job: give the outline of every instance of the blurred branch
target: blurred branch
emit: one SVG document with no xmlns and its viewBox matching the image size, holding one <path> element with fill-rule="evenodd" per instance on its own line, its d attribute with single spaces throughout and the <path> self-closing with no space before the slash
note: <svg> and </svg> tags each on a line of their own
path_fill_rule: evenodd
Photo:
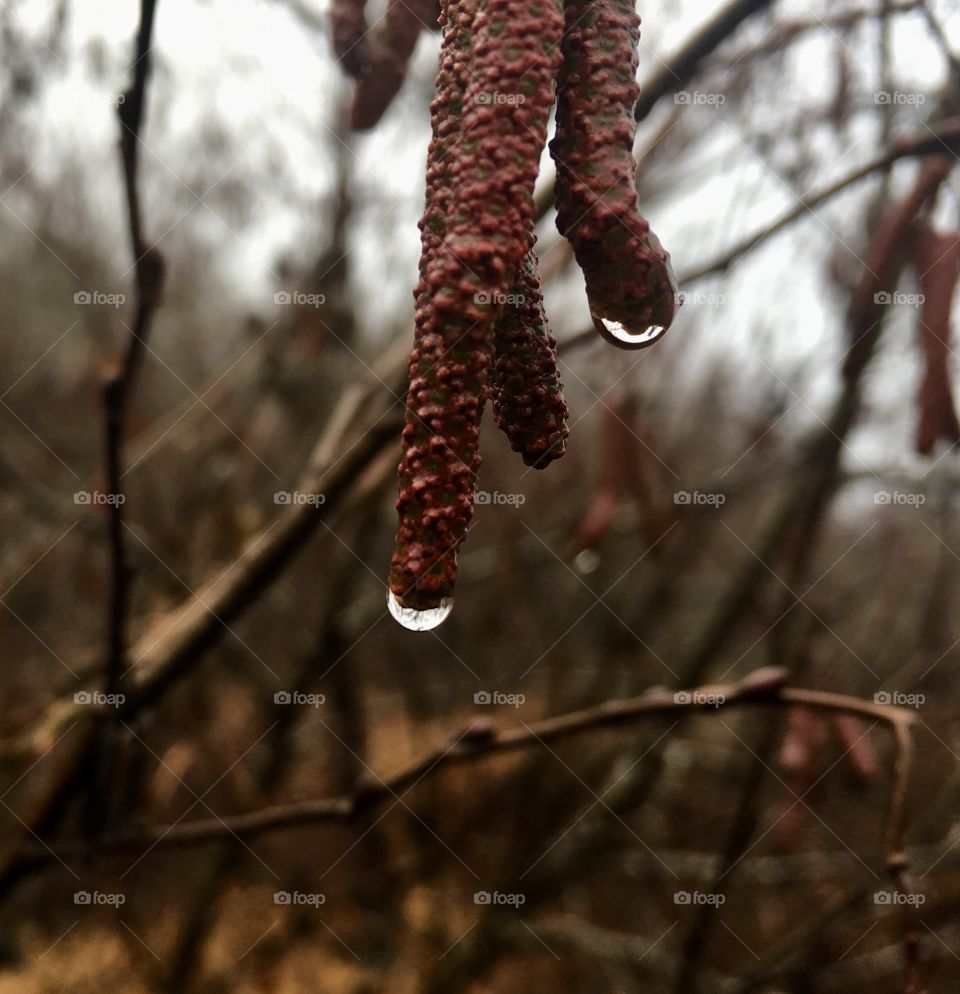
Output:
<svg viewBox="0 0 960 994">
<path fill-rule="evenodd" d="M 941 25 L 930 9 L 926 0 L 921 0 L 919 5 L 921 13 L 931 33 L 938 44 L 955 78 L 954 87 L 960 85 L 960 60 L 954 51 Z"/>
<path fill-rule="evenodd" d="M 860 8 L 852 8 L 820 18 L 815 17 L 808 20 L 783 21 L 757 44 L 749 46 L 745 51 L 732 53 L 730 60 L 731 66 L 739 66 L 751 60 L 779 53 L 802 35 L 812 31 L 823 30 L 831 32 L 852 28 L 861 21 L 877 17 L 877 11 L 874 5 Z M 923 6 L 922 0 L 905 0 L 901 3 L 889 3 L 887 13 L 893 15 L 909 13 Z"/>
<path fill-rule="evenodd" d="M 910 768 L 909 731 L 916 718 L 912 712 L 896 706 L 830 692 L 783 687 L 784 671 L 768 666 L 747 675 L 740 683 L 709 685 L 685 692 L 655 690 L 635 698 L 615 700 L 517 728 L 500 731 L 490 722 L 477 720 L 458 733 L 445 745 L 384 780 L 366 776 L 350 794 L 298 802 L 239 815 L 124 831 L 104 838 L 104 850 L 120 851 L 188 845 L 214 840 L 245 839 L 282 828 L 321 822 L 349 822 L 368 811 L 372 805 L 398 796 L 444 768 L 474 762 L 486 756 L 533 748 L 600 728 L 615 727 L 655 716 L 696 713 L 717 715 L 727 707 L 765 705 L 808 708 L 819 711 L 843 713 L 885 724 L 896 734 L 898 758 L 894 771 L 895 783 L 889 818 L 889 862 L 903 859 L 906 818 L 906 799 Z M 68 841 L 60 845 L 57 855 L 45 849 L 34 854 L 39 863 L 49 862 L 84 851 L 82 842 Z"/>
<path fill-rule="evenodd" d="M 120 128 L 120 145 L 136 283 L 135 321 L 120 371 L 108 378 L 103 390 L 106 428 L 105 437 L 109 502 L 107 512 L 108 545 L 111 576 L 108 603 L 108 647 L 105 674 L 105 693 L 112 698 L 119 697 L 127 668 L 126 645 L 131 576 L 125 545 L 123 477 L 123 446 L 129 401 L 163 283 L 164 265 L 158 250 L 144 246 L 138 183 L 139 146 L 151 66 L 151 46 L 156 0 L 142 0 L 138 30 L 134 46 L 133 79 L 117 109 Z M 100 729 L 100 754 L 94 765 L 89 794 L 88 827 L 92 837 L 99 832 L 104 817 L 119 733 L 117 722 L 103 722 Z"/>
<path fill-rule="evenodd" d="M 953 167 L 953 160 L 936 154 L 924 160 L 910 194 L 887 208 L 872 232 L 859 282 L 853 287 L 846 321 L 849 346 L 842 368 L 843 387 L 830 418 L 807 449 L 794 485 L 765 536 L 761 554 L 752 553 L 730 597 L 718 613 L 716 627 L 709 628 L 686 674 L 702 671 L 732 632 L 767 574 L 776 575 L 785 589 L 768 634 L 774 651 L 792 675 L 801 661 L 809 632 L 808 618 L 798 623 L 792 609 L 805 601 L 796 592 L 806 574 L 827 508 L 838 484 L 838 466 L 841 449 L 859 411 L 861 378 L 875 352 L 885 315 L 880 293 L 898 284 L 915 221 Z M 720 893 L 729 882 L 729 874 L 748 849 L 759 814 L 759 793 L 779 735 L 779 723 L 767 721 L 753 754 L 751 767 L 722 851 L 722 862 L 713 881 L 714 890 Z M 699 911 L 687 936 L 674 989 L 677 994 L 693 988 L 712 922 L 711 916 Z M 898 869 L 903 841 L 899 822 L 905 799 L 898 797 L 898 786 L 894 793 L 887 867 L 899 891 L 910 894 L 910 880 Z M 904 940 L 912 982 L 920 989 L 917 971 L 919 926 L 908 914 Z M 786 556 L 786 581 L 774 572 L 775 561 Z M 898 754 L 909 765 L 909 748 L 899 742 Z"/>
<path fill-rule="evenodd" d="M 704 59 L 713 53 L 745 20 L 769 7 L 772 0 L 736 0 L 720 11 L 698 31 L 687 40 L 681 48 L 661 62 L 660 68 L 643 86 L 634 111 L 636 120 L 641 121 L 648 116 L 657 102 L 664 97 L 681 89 L 692 80 Z"/>
<path fill-rule="evenodd" d="M 960 154 L 960 118 L 952 118 L 929 128 L 930 134 L 910 137 L 896 141 L 890 149 L 809 198 L 801 200 L 797 205 L 768 226 L 738 243 L 730 249 L 697 269 L 680 275 L 680 284 L 692 283 L 707 276 L 725 272 L 732 264 L 807 213 L 811 213 L 827 201 L 874 173 L 887 169 L 890 165 L 903 158 L 920 157 L 942 153 Z"/>
<path fill-rule="evenodd" d="M 46 743 L 71 721 L 114 712 L 129 720 L 145 706 L 155 703 L 169 687 L 187 671 L 190 663 L 217 643 L 233 622 L 278 578 L 322 522 L 334 514 L 355 483 L 399 435 L 406 381 L 409 341 L 401 335 L 372 372 L 375 382 L 365 387 L 356 386 L 347 390 L 337 405 L 297 490 L 306 493 L 324 493 L 323 504 L 293 504 L 248 544 L 236 562 L 226 570 L 218 570 L 180 606 L 156 622 L 136 643 L 130 653 L 133 667 L 126 701 L 120 709 L 77 704 L 71 697 L 54 700 L 29 728 L 0 744 L 0 759 L 41 753 Z M 580 336 L 563 348 L 568 351 L 596 338 L 595 330 Z"/>
</svg>

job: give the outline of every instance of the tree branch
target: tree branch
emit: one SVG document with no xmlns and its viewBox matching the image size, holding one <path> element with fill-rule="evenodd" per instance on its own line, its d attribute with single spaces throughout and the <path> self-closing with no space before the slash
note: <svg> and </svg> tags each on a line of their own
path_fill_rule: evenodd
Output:
<svg viewBox="0 0 960 994">
<path fill-rule="evenodd" d="M 102 842 L 103 852 L 186 846 L 215 840 L 246 839 L 293 826 L 326 822 L 349 823 L 381 801 L 388 800 L 443 769 L 475 762 L 490 755 L 521 751 L 602 728 L 617 727 L 652 717 L 676 714 L 717 714 L 729 707 L 765 705 L 806 708 L 844 714 L 883 723 L 894 732 L 898 757 L 894 770 L 894 789 L 889 818 L 889 846 L 896 847 L 898 865 L 904 858 L 902 854 L 906 817 L 906 802 L 910 763 L 910 730 L 916 715 L 903 708 L 836 693 L 782 686 L 786 673 L 777 667 L 766 667 L 749 674 L 737 684 L 704 686 L 684 693 L 656 690 L 634 698 L 610 701 L 520 727 L 499 731 L 489 720 L 476 720 L 458 732 L 449 742 L 387 778 L 363 777 L 352 793 L 326 798 L 307 800 L 228 817 L 135 829 L 106 836 Z M 71 839 L 58 846 L 57 857 L 64 858 L 84 852 L 85 842 Z M 31 849 L 25 856 L 42 864 L 56 859 L 51 851 Z"/>
<path fill-rule="evenodd" d="M 887 151 L 810 197 L 803 200 L 766 227 L 743 240 L 702 266 L 679 277 L 681 285 L 692 283 L 708 276 L 723 273 L 735 262 L 806 214 L 811 213 L 827 201 L 876 172 L 882 171 L 901 159 L 921 157 L 943 153 L 960 154 L 960 118 L 951 118 L 930 129 L 930 134 L 909 137 L 897 141 Z"/>
</svg>

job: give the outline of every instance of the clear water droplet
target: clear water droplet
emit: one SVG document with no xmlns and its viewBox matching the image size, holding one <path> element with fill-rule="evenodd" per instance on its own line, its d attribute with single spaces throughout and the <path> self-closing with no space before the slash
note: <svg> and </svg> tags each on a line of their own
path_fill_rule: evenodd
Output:
<svg viewBox="0 0 960 994">
<path fill-rule="evenodd" d="M 594 550 L 588 549 L 584 549 L 574 558 L 574 567 L 582 574 L 589 574 L 595 571 L 598 567 L 600 563 L 600 557 Z"/>
<path fill-rule="evenodd" d="M 402 604 L 390 589 L 387 600 L 388 609 L 392 617 L 403 627 L 412 631 L 427 631 L 435 628 L 444 622 L 451 612 L 454 604 L 453 598 L 443 598 L 438 606 L 422 610 L 413 609 Z"/>
<path fill-rule="evenodd" d="M 655 344 L 668 331 L 667 327 L 655 325 L 648 327 L 640 333 L 633 332 L 620 322 L 594 316 L 594 323 L 602 338 L 609 343 L 621 349 L 643 349 Z"/>
</svg>

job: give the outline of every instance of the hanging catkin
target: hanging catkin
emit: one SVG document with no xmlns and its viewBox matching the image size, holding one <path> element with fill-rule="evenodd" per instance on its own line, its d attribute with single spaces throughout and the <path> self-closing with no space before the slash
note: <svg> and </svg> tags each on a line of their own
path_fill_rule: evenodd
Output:
<svg viewBox="0 0 960 994">
<path fill-rule="evenodd" d="M 940 440 L 954 444 L 960 441 L 960 430 L 950 380 L 949 361 L 951 353 L 951 312 L 953 295 L 960 272 L 960 232 L 939 233 L 924 225 L 917 231 L 914 252 L 919 286 L 922 298 L 918 322 L 918 333 L 923 362 L 923 371 L 917 398 L 919 416 L 916 433 L 916 451 L 921 454 L 929 454 Z"/>
<path fill-rule="evenodd" d="M 584 272 L 590 308 L 601 336 L 624 348 L 644 347 L 660 336 L 673 319 L 677 293 L 668 257 L 637 210 L 632 149 L 638 19 L 627 0 L 570 0 L 562 11 L 561 0 L 444 0 L 440 20 L 443 31 L 435 97 L 431 104 L 432 139 L 428 151 L 419 279 L 415 294 L 415 329 L 399 471 L 398 529 L 389 576 L 389 609 L 407 628 L 433 628 L 449 613 L 457 570 L 457 554 L 471 520 L 480 459 L 479 430 L 485 401 L 492 396 L 495 421 L 527 464 L 540 469 L 564 453 L 568 430 L 555 346 L 547 325 L 536 259 L 533 194 L 556 80 L 558 89 L 557 135 L 550 148 L 557 163 L 558 222 Z M 359 96 L 354 110 L 361 120 L 378 116 L 388 100 Z M 402 16 L 401 63 L 416 39 L 410 21 Z M 374 79 L 368 93 L 377 92 L 383 81 Z"/>
<path fill-rule="evenodd" d="M 436 18 L 435 0 L 388 0 L 387 12 L 373 35 L 368 48 L 370 64 L 368 73 L 357 83 L 351 109 L 351 127 L 358 130 L 370 129 L 377 124 L 398 92 L 406 76 L 408 64 L 414 52 L 421 30 L 427 29 Z"/>
<path fill-rule="evenodd" d="M 496 422 L 527 465 L 541 469 L 564 454 L 568 433 L 567 420 L 568 412 L 557 366 L 556 343 L 548 329 L 535 253 L 532 247 L 534 238 L 532 224 L 529 229 L 530 248 L 503 306 L 494 334 L 495 357 L 492 378 L 492 402 Z"/>
<path fill-rule="evenodd" d="M 473 50 L 460 131 L 439 162 L 428 165 L 427 209 L 425 215 L 422 291 L 417 294 L 415 341 L 411 359 L 397 505 L 400 519 L 389 582 L 395 610 L 434 616 L 452 596 L 456 572 L 456 553 L 473 513 L 473 498 L 479 464 L 479 429 L 493 349 L 493 331 L 501 306 L 527 251 L 527 230 L 534 217 L 533 191 L 552 98 L 552 82 L 557 70 L 562 17 L 556 4 L 515 0 L 488 0 L 477 13 L 470 36 L 455 22 L 446 26 L 443 41 L 444 52 L 473 37 Z M 436 233 L 441 243 L 433 248 L 431 203 L 439 173 L 448 181 L 440 195 L 449 205 Z M 448 91 L 454 80 L 443 77 L 435 102 L 455 107 L 461 94 Z"/>
<path fill-rule="evenodd" d="M 635 184 L 637 165 L 632 151 L 635 134 L 634 106 L 640 91 L 635 79 L 640 22 L 632 0 L 566 0 L 562 63 L 558 80 L 556 135 L 549 147 L 557 168 L 556 199 L 558 230 L 570 240 L 584 277 L 591 310 L 599 333 L 622 347 L 645 347 L 658 339 L 674 318 L 677 288 L 668 256 L 638 210 Z"/>
<path fill-rule="evenodd" d="M 333 49 L 341 66 L 350 76 L 359 79 L 365 76 L 370 70 L 370 59 L 367 22 L 365 8 L 365 0 L 332 0 L 329 15 Z"/>
</svg>

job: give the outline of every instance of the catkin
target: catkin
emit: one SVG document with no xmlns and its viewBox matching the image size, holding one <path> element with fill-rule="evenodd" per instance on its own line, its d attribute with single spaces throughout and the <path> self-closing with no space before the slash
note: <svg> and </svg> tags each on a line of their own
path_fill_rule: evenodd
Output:
<svg viewBox="0 0 960 994">
<path fill-rule="evenodd" d="M 677 287 L 668 256 L 638 209 L 635 181 L 637 165 L 632 151 L 636 128 L 633 110 L 640 90 L 635 80 L 640 22 L 631 0 L 566 0 L 562 60 L 557 87 L 556 135 L 549 147 L 557 168 L 556 199 L 558 229 L 570 242 L 584 277 L 591 311 L 596 319 L 619 323 L 630 334 L 641 335 L 651 328 L 669 328 L 675 313 Z"/>
<path fill-rule="evenodd" d="M 512 285 L 527 250 L 527 232 L 534 216 L 533 190 L 552 100 L 552 82 L 557 70 L 562 16 L 556 3 L 537 0 L 488 0 L 479 10 L 466 40 L 456 22 L 445 26 L 443 44 L 447 65 L 455 65 L 453 49 L 473 39 L 467 92 L 452 93 L 453 71 L 445 78 L 434 102 L 454 106 L 463 95 L 461 127 L 452 144 L 437 140 L 431 144 L 422 261 L 399 477 L 399 524 L 389 579 L 390 590 L 403 606 L 419 611 L 433 608 L 452 595 L 456 574 L 456 555 L 472 516 L 476 476 L 480 465 L 479 430 L 493 352 L 493 332 L 502 299 Z M 438 194 L 446 208 L 433 226 L 432 198 Z"/>
</svg>

